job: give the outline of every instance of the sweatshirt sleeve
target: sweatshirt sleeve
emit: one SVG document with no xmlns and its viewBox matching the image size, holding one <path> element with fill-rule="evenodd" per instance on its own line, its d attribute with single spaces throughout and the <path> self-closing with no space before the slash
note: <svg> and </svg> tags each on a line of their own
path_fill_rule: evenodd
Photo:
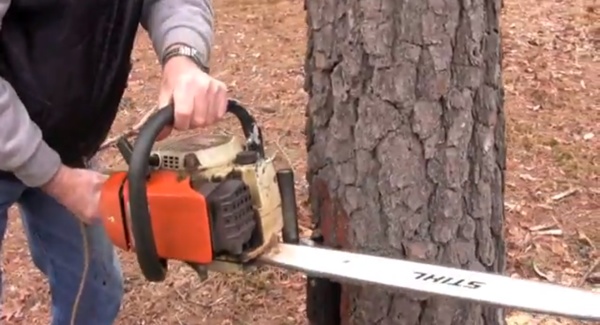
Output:
<svg viewBox="0 0 600 325">
<path fill-rule="evenodd" d="M 203 57 L 203 64 L 209 67 L 210 53 L 214 37 L 213 26 L 214 14 L 212 0 L 144 0 L 144 7 L 141 22 L 143 28 L 147 30 L 149 34 L 158 57 L 161 58 L 166 49 L 171 45 L 178 43 L 183 43 L 194 48 L 200 52 Z"/>
<path fill-rule="evenodd" d="M 40 128 L 30 119 L 27 111 L 12 86 L 4 79 L 0 77 L 0 170 L 11 172 L 26 185 L 30 187 L 38 187 L 48 182 L 61 166 L 61 160 L 58 154 L 44 142 Z M 0 29 L 1 21 L 10 5 L 10 0 L 0 0 Z"/>
</svg>

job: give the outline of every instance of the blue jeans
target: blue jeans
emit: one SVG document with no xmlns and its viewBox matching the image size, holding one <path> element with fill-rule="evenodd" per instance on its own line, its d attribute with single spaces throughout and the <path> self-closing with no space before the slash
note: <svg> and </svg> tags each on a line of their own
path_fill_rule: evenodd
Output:
<svg viewBox="0 0 600 325">
<path fill-rule="evenodd" d="M 69 325 L 74 303 L 83 274 L 84 260 L 84 249 L 79 220 L 53 199 L 38 189 L 26 187 L 16 180 L 0 179 L 0 241 L 4 236 L 7 226 L 7 210 L 14 203 L 18 204 L 34 264 L 47 276 L 50 285 L 52 305 L 52 325 Z M 76 325 L 110 325 L 114 323 L 118 313 L 123 295 L 123 279 L 118 258 L 110 241 L 101 225 L 86 226 L 89 245 L 89 253 L 90 261 L 82 295 L 79 302 L 76 319 Z"/>
</svg>

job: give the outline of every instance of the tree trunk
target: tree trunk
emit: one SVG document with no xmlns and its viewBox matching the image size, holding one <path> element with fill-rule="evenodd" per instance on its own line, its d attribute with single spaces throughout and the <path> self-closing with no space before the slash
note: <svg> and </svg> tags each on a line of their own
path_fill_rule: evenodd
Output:
<svg viewBox="0 0 600 325">
<path fill-rule="evenodd" d="M 406 258 L 474 270 L 501 273 L 505 266 L 505 248 L 503 240 L 503 205 L 505 152 L 501 50 L 499 26 L 501 0 L 442 1 L 431 0 L 306 0 L 309 39 L 306 61 L 306 89 L 310 96 L 307 112 L 308 181 L 314 218 L 325 245 L 343 249 L 399 258 Z M 500 310 L 452 299 L 415 294 L 398 294 L 384 289 L 343 285 L 319 279 L 309 279 L 307 300 L 309 319 L 313 325 L 359 324 L 401 325 L 424 324 L 451 325 L 502 324 L 504 316 Z"/>
</svg>

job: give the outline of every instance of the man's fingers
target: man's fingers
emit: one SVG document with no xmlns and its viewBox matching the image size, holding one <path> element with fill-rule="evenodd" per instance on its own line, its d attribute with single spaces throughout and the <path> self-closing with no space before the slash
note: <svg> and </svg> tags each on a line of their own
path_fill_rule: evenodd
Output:
<svg viewBox="0 0 600 325">
<path fill-rule="evenodd" d="M 159 134 L 158 135 L 156 139 L 156 141 L 160 141 L 168 137 L 172 131 L 172 127 L 170 126 L 166 126 L 168 127 L 163 128 Z"/>
<path fill-rule="evenodd" d="M 168 90 L 161 90 L 158 100 L 158 107 L 161 108 L 166 106 L 170 103 L 172 96 L 172 90 L 170 89 Z"/>
<path fill-rule="evenodd" d="M 162 90 L 160 93 L 158 101 L 158 108 L 162 108 L 166 106 L 171 102 L 172 94 L 172 90 L 168 89 L 169 90 Z M 172 131 L 172 126 L 166 126 L 159 134 L 156 140 L 159 141 L 164 139 L 168 137 Z"/>
<path fill-rule="evenodd" d="M 208 80 L 198 78 L 194 89 L 195 99 L 194 105 L 193 120 L 191 124 L 192 127 L 199 127 L 203 126 L 207 123 L 209 104 L 207 100 L 209 96 L 210 86 L 210 81 Z"/>
<path fill-rule="evenodd" d="M 217 97 L 218 99 L 216 108 L 217 110 L 217 114 L 216 114 L 218 119 L 222 118 L 226 113 L 227 111 L 227 102 L 228 104 L 227 95 L 227 88 L 225 84 L 220 82 L 219 88 L 219 92 L 218 90 Z"/>
<path fill-rule="evenodd" d="M 190 78 L 182 78 L 180 83 L 175 88 L 173 92 L 173 101 L 175 114 L 174 119 L 174 128 L 180 130 L 185 130 L 189 129 L 191 123 L 192 115 L 194 111 L 194 97 L 195 97 L 193 80 Z"/>
<path fill-rule="evenodd" d="M 171 88 L 163 84 L 159 97 L 159 106 L 163 107 L 170 103 L 174 106 L 175 114 L 174 129 L 183 130 L 206 126 L 214 123 L 223 116 L 226 112 L 227 99 L 226 94 L 227 90 L 225 84 L 205 74 L 199 70 L 189 70 L 185 72 L 178 70 L 182 72 L 169 80 L 177 80 L 175 87 Z M 171 129 L 164 129 L 159 135 L 158 140 L 164 139 L 170 133 Z"/>
<path fill-rule="evenodd" d="M 214 81 L 210 81 L 208 86 L 204 100 L 206 107 L 204 111 L 205 121 L 205 125 L 209 125 L 215 122 L 216 117 L 216 113 L 215 106 L 217 102 L 218 98 L 216 98 L 217 90 L 218 92 L 217 86 Z M 199 98 L 201 101 L 203 100 Z"/>
</svg>

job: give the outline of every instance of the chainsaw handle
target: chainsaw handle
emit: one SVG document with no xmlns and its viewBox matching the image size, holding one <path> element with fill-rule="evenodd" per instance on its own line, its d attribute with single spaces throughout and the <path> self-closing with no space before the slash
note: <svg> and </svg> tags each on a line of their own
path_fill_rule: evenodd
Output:
<svg viewBox="0 0 600 325">
<path fill-rule="evenodd" d="M 264 158 L 265 156 L 263 137 L 261 129 L 254 118 L 247 109 L 242 106 L 238 101 L 229 99 L 227 106 L 227 112 L 236 116 L 240 123 L 246 140 L 246 149 L 257 152 L 260 158 Z"/>
<path fill-rule="evenodd" d="M 159 282 L 165 279 L 167 271 L 167 265 L 166 260 L 159 257 L 154 238 L 148 204 L 146 182 L 150 167 L 148 161 L 153 146 L 159 134 L 165 127 L 174 124 L 174 109 L 171 104 L 162 108 L 148 119 L 140 129 L 139 134 L 131 151 L 128 175 L 129 210 L 131 218 L 131 227 L 135 243 L 135 250 L 139 266 L 148 281 Z M 262 158 L 265 154 L 261 130 L 255 120 L 246 109 L 235 100 L 228 100 L 227 112 L 236 116 L 240 122 L 246 139 L 246 149 L 254 151 Z"/>
<path fill-rule="evenodd" d="M 174 120 L 174 112 L 171 106 L 167 106 L 151 116 L 141 127 L 130 156 L 128 175 L 129 211 L 131 222 L 131 228 L 135 244 L 135 251 L 138 263 L 143 274 L 148 281 L 157 282 L 163 281 L 166 277 L 167 269 L 167 264 L 165 259 L 161 259 L 158 254 L 154 237 L 148 205 L 146 181 L 150 166 L 148 162 L 149 157 L 156 138 L 165 126 L 172 125 Z"/>
<path fill-rule="evenodd" d="M 237 117 L 241 125 L 246 141 L 247 150 L 258 152 L 259 158 L 264 158 L 265 155 L 262 131 L 254 118 L 247 109 L 242 106 L 238 101 L 230 99 L 227 104 L 227 113 L 230 113 Z M 172 105 L 167 105 L 158 111 L 166 111 L 160 120 L 163 127 L 174 124 L 174 110 Z"/>
</svg>

